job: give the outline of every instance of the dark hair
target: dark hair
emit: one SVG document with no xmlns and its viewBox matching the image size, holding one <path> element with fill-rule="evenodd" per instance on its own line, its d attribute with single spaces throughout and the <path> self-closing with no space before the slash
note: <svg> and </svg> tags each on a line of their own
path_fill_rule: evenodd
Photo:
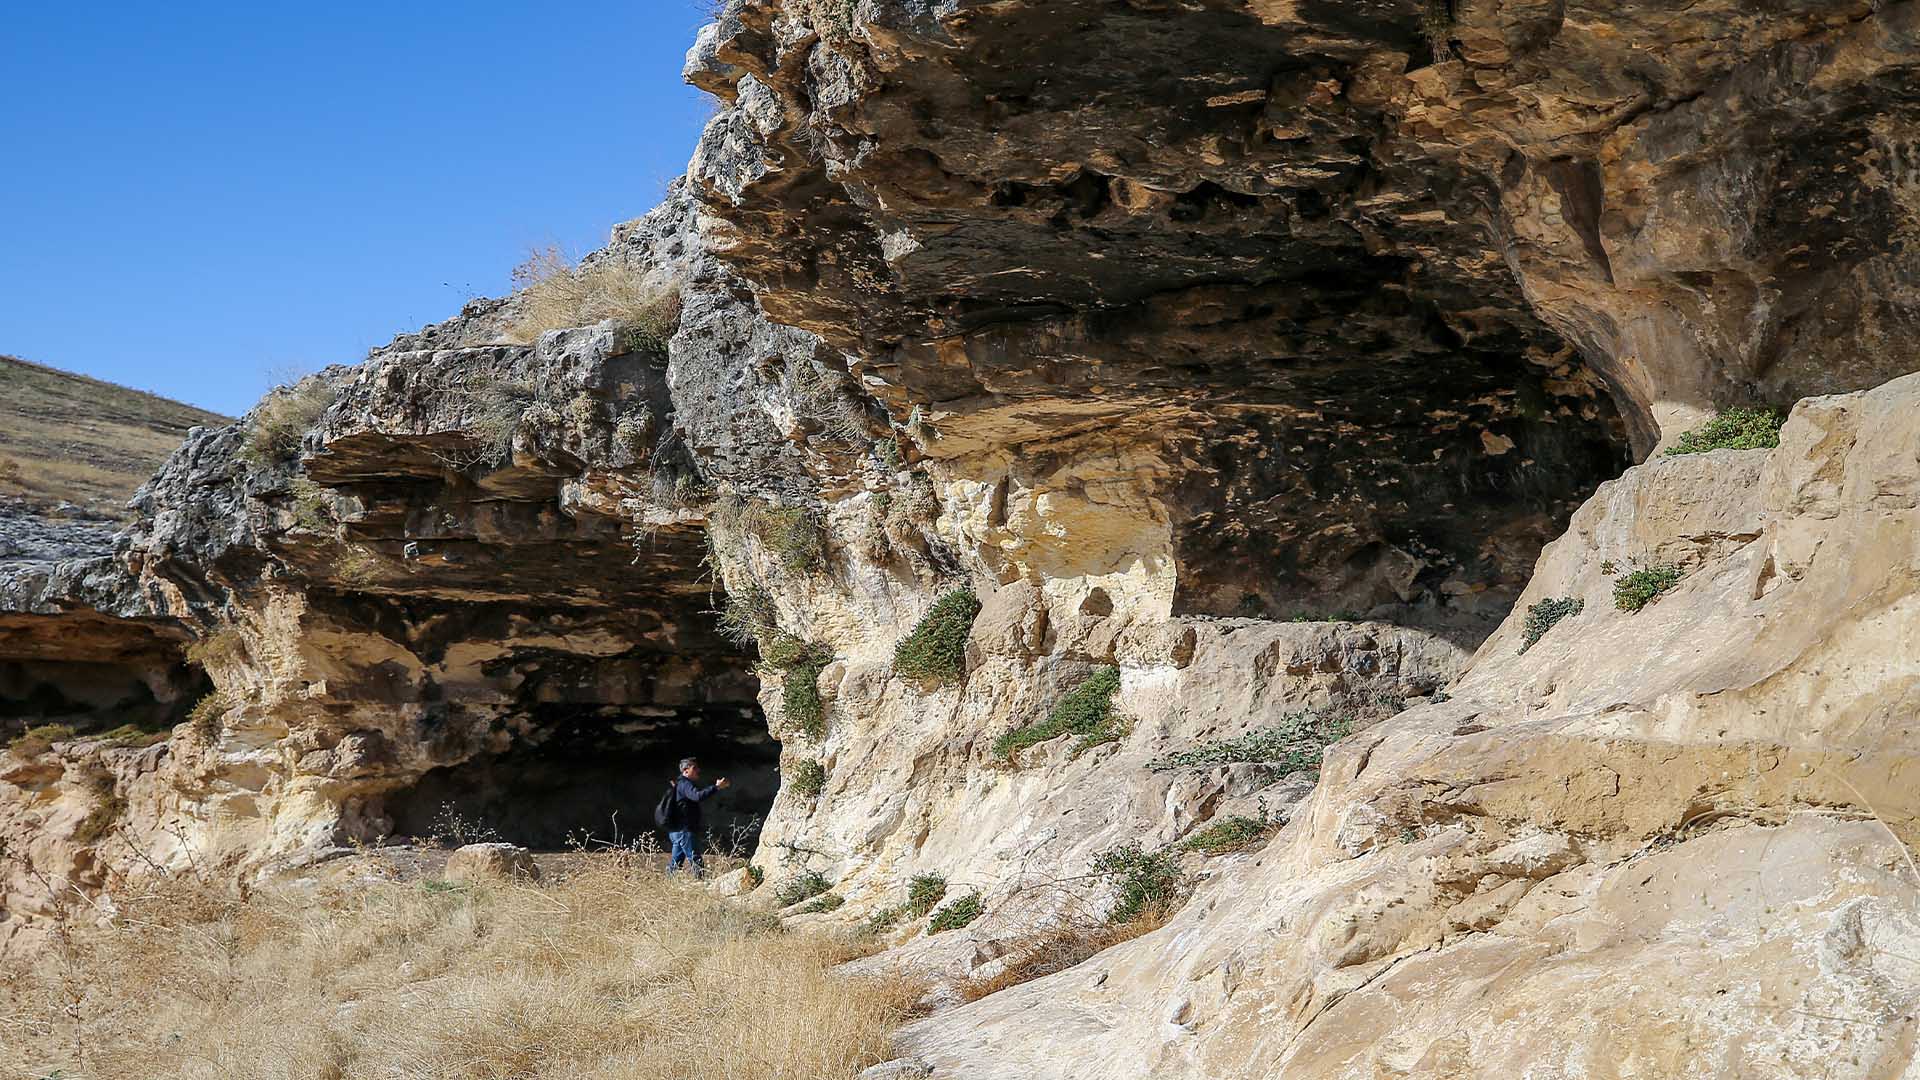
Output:
<svg viewBox="0 0 1920 1080">
<path fill-rule="evenodd" d="M 679 770 L 683 772 L 688 768 L 696 766 L 698 762 L 697 758 L 693 757 L 684 757 L 679 762 Z"/>
</svg>

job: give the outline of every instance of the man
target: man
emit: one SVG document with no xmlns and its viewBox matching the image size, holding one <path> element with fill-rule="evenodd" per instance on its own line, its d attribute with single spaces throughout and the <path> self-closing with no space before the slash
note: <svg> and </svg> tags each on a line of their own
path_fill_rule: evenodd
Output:
<svg viewBox="0 0 1920 1080">
<path fill-rule="evenodd" d="M 690 864 L 696 876 L 704 875 L 704 862 L 695 841 L 702 824 L 702 802 L 730 786 L 730 781 L 723 777 L 707 787 L 699 787 L 700 769 L 697 758 L 687 757 L 679 762 L 679 776 L 675 782 L 674 814 L 668 832 L 671 849 L 669 873 L 676 871 L 684 864 Z"/>
</svg>

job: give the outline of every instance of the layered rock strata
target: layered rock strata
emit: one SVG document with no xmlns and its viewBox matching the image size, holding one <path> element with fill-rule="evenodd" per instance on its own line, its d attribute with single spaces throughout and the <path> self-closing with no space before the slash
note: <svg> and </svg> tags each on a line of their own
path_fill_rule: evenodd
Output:
<svg viewBox="0 0 1920 1080">
<path fill-rule="evenodd" d="M 1166 852 L 1229 818 L 1283 831 L 1244 854 L 1181 858 L 1194 895 L 1165 928 L 1059 973 L 936 1015 L 906 1032 L 900 1068 L 940 1076 L 1892 1076 L 1911 1070 L 1915 987 L 1910 608 L 1915 552 L 1915 153 L 1920 20 L 1914 4 L 1812 3 L 1763 14 L 1716 0 L 1693 6 L 968 0 L 733 0 L 689 54 L 688 78 L 723 99 L 681 186 L 586 263 L 680 301 L 666 331 L 613 320 L 509 344 L 526 298 L 486 302 L 267 401 L 241 425 L 197 433 L 149 485 L 112 557 L 9 570 L 0 643 L 38 663 L 66 662 L 46 627 L 71 626 L 177 700 L 204 673 L 214 695 L 162 744 L 141 748 L 80 736 L 7 759 L 0 837 L 13 855 L 0 927 L 32 926 L 70 891 L 189 861 L 258 874 L 469 814 L 535 845 L 644 814 L 656 765 L 693 745 L 737 770 L 765 897 L 816 874 L 840 905 L 794 918 L 849 925 L 897 910 L 912 878 L 935 874 L 981 913 L 957 931 L 896 919 L 874 967 L 903 963 L 951 991 L 1013 970 L 1037 930 L 1104 919 L 1114 898 L 1095 858 L 1125 844 Z M 1650 457 L 1714 409 L 1800 402 L 1777 450 Z M 958 658 L 930 675 L 896 663 L 898 644 L 950 596 L 972 597 Z M 1192 751 L 1268 732 L 1309 730 L 1337 742 L 1324 760 L 1210 761 Z M 1014 737 L 1093 684 L 1113 687 L 1099 725 L 1028 743 Z M 1680 583 L 1633 615 L 1613 606 L 1622 574 L 1675 567 Z M 1534 607 L 1573 612 L 1527 645 Z"/>
</svg>

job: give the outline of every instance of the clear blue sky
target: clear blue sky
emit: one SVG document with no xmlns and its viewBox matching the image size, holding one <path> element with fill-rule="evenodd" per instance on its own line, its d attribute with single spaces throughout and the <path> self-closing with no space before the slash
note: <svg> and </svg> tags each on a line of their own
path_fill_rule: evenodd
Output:
<svg viewBox="0 0 1920 1080">
<path fill-rule="evenodd" d="M 251 405 L 277 372 L 355 361 L 396 333 L 453 315 L 468 297 L 506 292 L 511 268 L 533 247 L 555 242 L 575 255 L 602 244 L 611 225 L 645 213 L 684 166 L 710 109 L 706 96 L 680 82 L 681 59 L 701 20 L 701 0 L 466 0 L 462 2 L 186 3 L 15 3 L 0 24 L 0 351 L 237 414 Z"/>
</svg>

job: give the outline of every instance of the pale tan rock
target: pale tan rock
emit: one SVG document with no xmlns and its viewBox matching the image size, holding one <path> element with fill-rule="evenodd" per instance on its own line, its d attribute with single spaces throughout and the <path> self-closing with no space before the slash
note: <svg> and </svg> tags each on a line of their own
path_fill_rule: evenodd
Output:
<svg viewBox="0 0 1920 1080">
<path fill-rule="evenodd" d="M 457 849 L 449 856 L 443 875 L 446 880 L 454 882 L 482 883 L 505 880 L 539 880 L 542 874 L 528 849 L 505 843 L 479 843 L 466 845 Z"/>
</svg>

